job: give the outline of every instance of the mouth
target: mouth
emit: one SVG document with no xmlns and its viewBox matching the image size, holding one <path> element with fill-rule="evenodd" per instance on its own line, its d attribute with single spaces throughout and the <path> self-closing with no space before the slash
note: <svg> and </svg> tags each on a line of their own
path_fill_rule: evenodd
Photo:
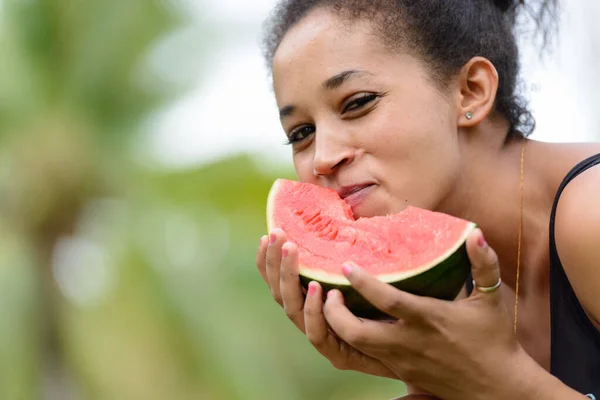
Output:
<svg viewBox="0 0 600 400">
<path fill-rule="evenodd" d="M 373 186 L 373 184 L 371 183 L 362 183 L 364 184 L 351 185 L 342 187 L 337 190 L 338 194 L 340 198 L 345 199 L 350 196 L 368 187 Z"/>
<path fill-rule="evenodd" d="M 366 196 L 370 193 L 373 188 L 375 188 L 375 184 L 371 183 L 361 183 L 363 184 L 351 185 L 342 187 L 339 189 L 337 191 L 340 197 L 349 204 L 354 212 L 356 212 L 356 208 L 362 203 Z"/>
</svg>

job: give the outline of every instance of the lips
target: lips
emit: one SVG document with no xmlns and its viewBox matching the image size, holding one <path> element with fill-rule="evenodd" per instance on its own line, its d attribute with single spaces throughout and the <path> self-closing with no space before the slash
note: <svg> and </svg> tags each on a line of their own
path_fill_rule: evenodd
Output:
<svg viewBox="0 0 600 400">
<path fill-rule="evenodd" d="M 373 185 L 372 183 L 361 183 L 363 184 L 351 185 L 342 187 L 339 189 L 337 191 L 339 195 L 342 199 L 345 199 L 351 195 Z"/>
<path fill-rule="evenodd" d="M 377 186 L 372 183 L 363 183 L 365 184 L 352 185 L 343 187 L 338 190 L 338 193 L 343 200 L 351 207 L 354 218 L 359 218 L 362 214 L 360 210 L 361 206 L 365 200 L 373 190 Z"/>
</svg>

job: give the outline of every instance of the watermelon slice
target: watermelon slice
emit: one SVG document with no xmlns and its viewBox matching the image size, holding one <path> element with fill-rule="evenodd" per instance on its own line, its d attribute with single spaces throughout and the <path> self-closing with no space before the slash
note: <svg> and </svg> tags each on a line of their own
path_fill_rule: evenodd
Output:
<svg viewBox="0 0 600 400">
<path fill-rule="evenodd" d="M 301 282 L 305 289 L 310 281 L 317 281 L 324 287 L 324 293 L 333 288 L 339 289 L 344 295 L 346 306 L 357 316 L 376 319 L 387 317 L 369 303 L 351 287 L 341 270 L 343 262 L 352 260 L 378 279 L 410 293 L 452 301 L 457 296 L 467 279 L 470 269 L 470 263 L 466 251 L 466 238 L 476 225 L 471 222 L 448 215 L 409 206 L 401 212 L 393 215 L 354 219 L 351 208 L 334 190 L 307 183 L 278 179 L 274 183 L 269 193 L 267 205 L 267 221 L 268 229 L 280 228 L 286 233 L 288 240 L 297 244 L 299 251 L 299 273 Z"/>
</svg>

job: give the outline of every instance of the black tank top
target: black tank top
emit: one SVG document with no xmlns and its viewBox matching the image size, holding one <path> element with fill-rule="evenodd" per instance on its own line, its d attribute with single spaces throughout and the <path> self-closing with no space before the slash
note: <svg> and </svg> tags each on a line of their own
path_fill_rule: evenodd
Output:
<svg viewBox="0 0 600 400">
<path fill-rule="evenodd" d="M 551 322 L 551 373 L 568 386 L 583 394 L 591 393 L 600 397 L 600 333 L 590 321 L 578 300 L 565 273 L 556 248 L 554 232 L 556 209 L 561 193 L 570 181 L 583 172 L 596 165 L 600 165 L 600 153 L 584 160 L 575 166 L 566 176 L 560 186 L 555 198 L 550 220 L 550 300 Z"/>
<path fill-rule="evenodd" d="M 596 165 L 600 165 L 600 153 L 582 161 L 578 164 L 566 175 L 559 188 L 555 197 L 550 219 L 550 304 L 551 326 L 551 373 L 569 387 L 583 394 L 595 394 L 600 400 L 600 333 L 589 320 L 577 298 L 565 273 L 556 248 L 554 232 L 556 210 L 560 196 L 568 183 L 581 173 Z M 473 289 L 471 277 L 467 281 L 467 293 L 471 293 Z"/>
</svg>

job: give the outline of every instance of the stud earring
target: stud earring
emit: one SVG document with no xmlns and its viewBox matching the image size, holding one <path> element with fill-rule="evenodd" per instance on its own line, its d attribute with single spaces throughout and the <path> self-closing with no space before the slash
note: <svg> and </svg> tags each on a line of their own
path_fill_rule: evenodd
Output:
<svg viewBox="0 0 600 400">
<path fill-rule="evenodd" d="M 467 111 L 465 115 L 468 120 L 471 120 L 473 117 L 473 113 L 471 111 Z"/>
</svg>

